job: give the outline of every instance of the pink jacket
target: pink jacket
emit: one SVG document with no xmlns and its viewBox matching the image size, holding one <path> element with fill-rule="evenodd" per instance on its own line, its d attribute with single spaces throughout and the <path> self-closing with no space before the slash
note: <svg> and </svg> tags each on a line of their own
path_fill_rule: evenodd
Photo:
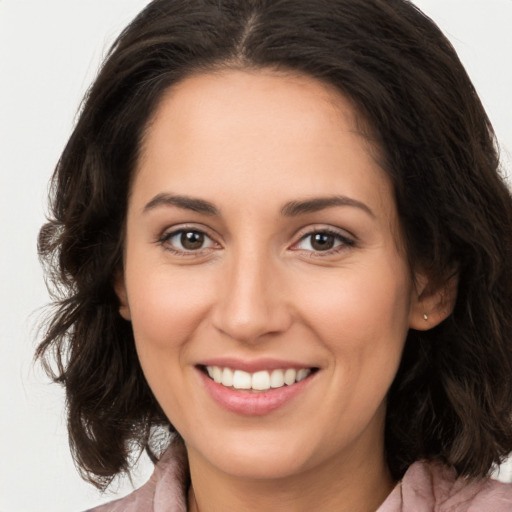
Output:
<svg viewBox="0 0 512 512">
<path fill-rule="evenodd" d="M 512 484 L 506 484 L 490 479 L 479 480 L 470 482 L 456 478 L 453 470 L 439 464 L 423 462 L 416 462 L 409 468 L 401 481 L 382 504 L 376 512 L 512 512 Z M 146 484 L 126 497 L 92 509 L 87 512 L 187 512 L 186 499 L 186 489 L 188 478 L 186 457 L 180 445 L 171 445 L 159 461 L 151 478 Z"/>
</svg>

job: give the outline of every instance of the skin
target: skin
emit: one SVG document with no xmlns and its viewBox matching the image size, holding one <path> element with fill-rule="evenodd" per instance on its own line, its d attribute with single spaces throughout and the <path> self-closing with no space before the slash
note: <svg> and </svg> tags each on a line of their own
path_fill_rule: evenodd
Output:
<svg viewBox="0 0 512 512">
<path fill-rule="evenodd" d="M 373 157 L 376 151 L 357 130 L 356 114 L 348 101 L 335 90 L 311 78 L 268 71 L 249 72 L 229 70 L 190 77 L 168 91 L 148 128 L 130 197 L 127 217 L 124 273 L 116 285 L 122 316 L 132 322 L 139 357 L 151 390 L 186 443 L 192 480 L 188 509 L 201 512 L 278 510 L 283 511 L 329 510 L 359 512 L 376 510 L 394 485 L 385 462 L 383 435 L 387 392 L 397 370 L 408 328 L 427 329 L 440 322 L 449 311 L 440 307 L 442 292 L 432 289 L 426 277 L 409 269 L 400 239 L 400 229 L 390 181 Z M 219 407 L 206 390 L 197 363 L 218 356 L 252 361 L 263 358 L 295 361 L 318 370 L 298 395 L 273 412 L 258 416 L 239 415 Z M 350 198 L 337 205 L 318 205 L 314 211 L 291 212 L 289 203 L 333 196 Z M 206 234 L 194 250 L 183 247 L 180 229 Z M 199 204 L 174 200 L 175 195 L 209 202 L 216 211 L 196 211 Z M 327 232 L 328 251 L 312 245 L 311 233 Z"/>
</svg>

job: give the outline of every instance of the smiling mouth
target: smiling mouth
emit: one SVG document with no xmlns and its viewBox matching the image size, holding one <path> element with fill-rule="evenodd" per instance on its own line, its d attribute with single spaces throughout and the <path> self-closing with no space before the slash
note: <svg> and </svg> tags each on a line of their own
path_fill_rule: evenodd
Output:
<svg viewBox="0 0 512 512">
<path fill-rule="evenodd" d="M 244 391 L 262 392 L 280 388 L 292 385 L 306 379 L 318 370 L 318 368 L 303 368 L 297 369 L 289 368 L 285 369 L 263 370 L 252 373 L 227 367 L 211 366 L 201 366 L 200 369 L 212 380 L 218 384 L 228 388 Z"/>
</svg>

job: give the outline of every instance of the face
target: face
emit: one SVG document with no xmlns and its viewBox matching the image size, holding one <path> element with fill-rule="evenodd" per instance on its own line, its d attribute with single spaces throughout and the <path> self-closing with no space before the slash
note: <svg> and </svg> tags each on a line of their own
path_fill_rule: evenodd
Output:
<svg viewBox="0 0 512 512">
<path fill-rule="evenodd" d="M 372 461 L 382 454 L 386 394 L 396 372 L 408 329 L 424 314 L 400 242 L 400 230 L 390 182 L 373 158 L 368 142 L 358 133 L 355 113 L 347 100 L 315 79 L 264 72 L 227 71 L 191 77 L 168 91 L 147 131 L 129 202 L 123 279 L 116 283 L 123 316 L 132 322 L 138 355 L 150 387 L 168 417 L 185 440 L 191 462 L 247 478 L 280 478 L 332 465 L 345 468 L 349 461 Z"/>
</svg>

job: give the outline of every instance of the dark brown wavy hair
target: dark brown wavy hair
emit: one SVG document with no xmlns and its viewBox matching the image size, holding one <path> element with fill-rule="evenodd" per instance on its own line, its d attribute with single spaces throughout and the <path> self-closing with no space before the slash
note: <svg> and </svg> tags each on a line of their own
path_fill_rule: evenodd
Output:
<svg viewBox="0 0 512 512">
<path fill-rule="evenodd" d="M 39 251 L 55 301 L 37 353 L 54 379 L 66 387 L 70 444 L 82 476 L 105 488 L 116 474 L 129 471 L 131 455 L 150 445 L 156 428 L 173 430 L 150 390 L 139 365 L 130 324 L 121 318 L 112 279 L 122 271 L 124 225 L 130 184 L 147 124 L 167 89 L 192 74 L 219 69 L 290 69 L 333 85 L 354 104 L 382 155 L 381 165 L 392 181 L 411 269 L 420 266 L 440 281 L 458 272 L 458 297 L 452 314 L 439 326 L 426 332 L 409 331 L 401 365 L 389 393 L 385 439 L 388 465 L 398 479 L 412 462 L 422 458 L 439 460 L 454 467 L 460 475 L 483 476 L 512 449 L 512 198 L 501 176 L 493 130 L 474 88 L 456 54 L 437 26 L 411 3 L 404 0 L 154 0 L 117 38 L 83 103 L 77 124 L 57 165 L 52 184 L 50 218 L 40 231 Z"/>
</svg>

